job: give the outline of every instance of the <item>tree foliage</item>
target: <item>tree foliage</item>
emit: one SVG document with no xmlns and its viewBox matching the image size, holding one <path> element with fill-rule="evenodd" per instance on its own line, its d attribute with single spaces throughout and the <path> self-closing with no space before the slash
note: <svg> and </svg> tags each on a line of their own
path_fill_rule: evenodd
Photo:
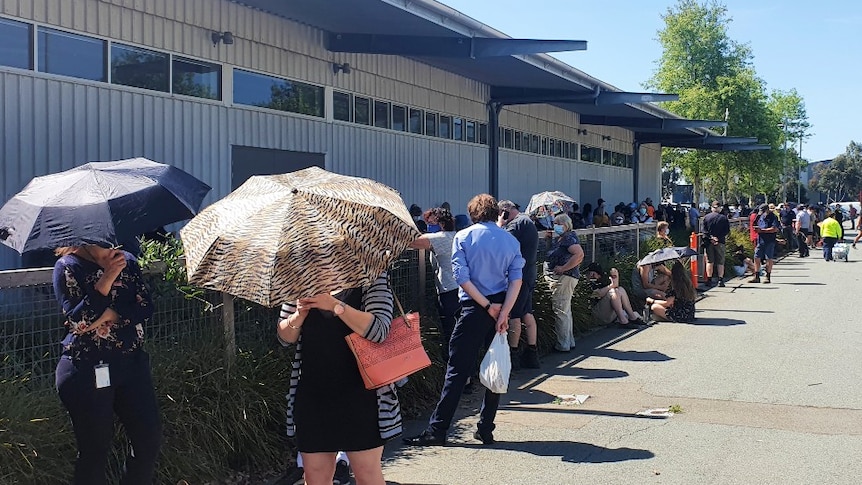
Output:
<svg viewBox="0 0 862 485">
<path fill-rule="evenodd" d="M 830 162 L 821 164 L 815 171 L 814 177 L 810 183 L 812 189 L 826 193 L 829 201 L 843 201 L 847 199 L 855 199 L 862 189 L 862 144 L 851 141 L 844 153 L 836 157 Z"/>
<path fill-rule="evenodd" d="M 731 20 L 725 6 L 717 1 L 681 0 L 662 16 L 666 27 L 657 33 L 663 52 L 653 76 L 646 86 L 664 92 L 679 93 L 680 100 L 664 105 L 667 109 L 683 117 L 694 119 L 727 120 L 728 128 L 713 128 L 717 132 L 725 135 L 757 138 L 759 143 L 770 145 L 773 149 L 760 151 L 716 152 L 686 149 L 664 149 L 663 154 L 664 170 L 679 170 L 688 181 L 694 184 L 695 194 L 703 192 L 712 197 L 730 201 L 734 194 L 746 194 L 750 200 L 757 194 L 772 194 L 781 186 L 784 155 L 781 150 L 783 132 L 779 125 L 782 120 L 792 121 L 794 128 L 787 136 L 803 137 L 809 127 L 802 99 L 795 90 L 768 95 L 764 81 L 758 77 L 752 63 L 753 55 L 748 45 L 739 43 L 729 37 L 727 28 Z"/>
</svg>

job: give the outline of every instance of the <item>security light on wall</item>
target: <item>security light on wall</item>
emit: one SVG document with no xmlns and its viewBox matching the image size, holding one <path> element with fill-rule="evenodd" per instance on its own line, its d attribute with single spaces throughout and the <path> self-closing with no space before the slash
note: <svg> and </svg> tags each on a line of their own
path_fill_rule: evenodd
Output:
<svg viewBox="0 0 862 485">
<path fill-rule="evenodd" d="M 230 45 L 234 44 L 234 38 L 232 32 L 226 31 L 222 33 L 216 32 L 211 32 L 211 38 L 214 46 L 217 46 L 219 42 L 221 42 L 226 45 Z"/>
<path fill-rule="evenodd" d="M 337 75 L 339 71 L 344 73 L 345 74 L 350 74 L 351 72 L 351 68 L 349 63 L 346 62 L 341 64 L 337 63 L 333 63 L 333 73 Z"/>
<path fill-rule="evenodd" d="M 577 129 L 577 133 L 580 135 L 587 135 L 587 130 L 585 129 Z"/>
<path fill-rule="evenodd" d="M 607 135 L 602 135 L 602 140 L 606 141 L 610 141 L 612 138 L 611 136 Z"/>
</svg>

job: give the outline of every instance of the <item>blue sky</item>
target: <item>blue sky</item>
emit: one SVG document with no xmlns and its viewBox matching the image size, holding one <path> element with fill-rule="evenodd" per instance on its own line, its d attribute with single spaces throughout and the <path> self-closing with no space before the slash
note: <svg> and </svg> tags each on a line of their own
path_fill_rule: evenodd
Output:
<svg viewBox="0 0 862 485">
<path fill-rule="evenodd" d="M 845 0 L 802 1 L 798 0 L 723 0 L 730 16 L 729 37 L 740 43 L 747 43 L 752 48 L 756 72 L 766 83 L 768 91 L 796 89 L 805 101 L 812 135 L 802 146 L 802 156 L 811 161 L 829 159 L 843 152 L 851 140 L 862 142 L 858 117 L 862 115 L 862 98 L 858 88 L 862 83 L 862 3 Z M 513 37 L 588 40 L 588 51 L 554 54 L 560 59 L 584 72 L 625 90 L 643 91 L 642 84 L 651 77 L 661 53 L 656 33 L 664 27 L 660 16 L 677 3 L 669 0 L 441 0 L 446 4 Z"/>
</svg>

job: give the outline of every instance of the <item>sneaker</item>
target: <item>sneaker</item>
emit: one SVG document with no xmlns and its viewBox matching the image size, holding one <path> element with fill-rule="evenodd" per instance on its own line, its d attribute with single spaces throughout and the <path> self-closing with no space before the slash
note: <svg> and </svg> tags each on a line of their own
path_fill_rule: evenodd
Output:
<svg viewBox="0 0 862 485">
<path fill-rule="evenodd" d="M 304 476 L 304 469 L 301 467 L 293 467 L 274 484 L 277 485 L 304 485 L 305 481 Z"/>
<path fill-rule="evenodd" d="M 719 278 L 718 281 L 718 286 L 721 287 L 725 287 L 725 283 L 723 279 L 724 278 Z"/>
<path fill-rule="evenodd" d="M 490 445 L 496 443 L 492 433 L 483 434 L 478 431 L 476 431 L 473 436 L 476 439 L 480 441 L 485 445 Z"/>
<path fill-rule="evenodd" d="M 426 430 L 421 434 L 411 437 L 402 438 L 403 443 L 410 446 L 418 446 L 422 447 L 427 446 L 445 446 L 447 441 L 445 437 L 439 437 L 435 436 Z"/>
<path fill-rule="evenodd" d="M 529 369 L 539 369 L 541 366 L 538 356 L 537 350 L 534 348 L 527 347 L 521 355 L 520 359 L 520 363 L 521 367 Z"/>
<path fill-rule="evenodd" d="M 333 481 L 333 485 L 346 485 L 350 484 L 351 478 L 351 472 L 349 464 L 344 460 L 338 460 L 335 472 Z"/>
<path fill-rule="evenodd" d="M 759 274 L 755 276 L 748 281 L 750 283 L 760 283 L 761 281 Z"/>
</svg>

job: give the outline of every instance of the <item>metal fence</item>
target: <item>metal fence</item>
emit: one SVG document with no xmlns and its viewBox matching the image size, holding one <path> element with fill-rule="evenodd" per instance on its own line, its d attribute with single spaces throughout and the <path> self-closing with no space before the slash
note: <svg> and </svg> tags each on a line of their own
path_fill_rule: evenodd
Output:
<svg viewBox="0 0 862 485">
<path fill-rule="evenodd" d="M 62 314 L 54 295 L 51 281 L 52 269 L 0 271 L 0 333 L 0 380 L 28 376 L 35 387 L 51 387 L 55 364 L 62 350 L 59 342 L 66 336 Z M 232 356 L 237 349 L 257 341 L 273 341 L 278 311 L 210 290 L 191 299 L 163 281 L 159 267 L 144 272 L 152 291 L 155 309 L 153 317 L 146 330 L 148 343 L 182 347 L 190 344 L 219 328 L 224 328 L 227 355 Z M 389 271 L 391 287 L 406 311 L 420 311 L 433 317 L 437 315 L 432 303 L 435 299 L 434 278 L 427 252 L 407 250 L 393 262 Z M 634 224 L 605 228 L 580 229 L 576 231 L 585 252 L 584 264 L 602 257 L 612 257 L 629 254 L 637 255 L 642 241 L 654 235 L 655 224 Z M 543 260 L 550 240 L 543 236 L 539 249 L 539 261 Z"/>
</svg>

